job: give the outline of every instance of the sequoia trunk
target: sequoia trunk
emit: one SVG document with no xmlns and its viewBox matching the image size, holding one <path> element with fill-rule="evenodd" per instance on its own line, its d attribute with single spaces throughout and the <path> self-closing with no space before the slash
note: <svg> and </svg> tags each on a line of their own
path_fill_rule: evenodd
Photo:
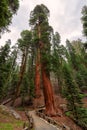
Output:
<svg viewBox="0 0 87 130">
<path fill-rule="evenodd" d="M 52 116 L 56 115 L 56 109 L 54 101 L 54 96 L 51 83 L 50 78 L 48 73 L 47 75 L 46 66 L 47 65 L 42 64 L 42 69 L 41 67 L 42 72 L 42 76 L 43 88 L 45 102 L 46 110 L 46 114 L 50 116 Z"/>
<path fill-rule="evenodd" d="M 39 51 L 38 53 L 39 57 L 38 55 L 39 63 L 38 61 L 39 64 L 37 64 L 37 68 L 38 72 L 37 70 L 38 75 L 37 80 L 38 78 L 38 85 L 40 82 L 40 76 L 39 78 L 40 74 L 40 66 L 41 68 L 42 77 L 43 89 L 44 97 L 46 109 L 46 114 L 50 116 L 52 116 L 56 115 L 56 108 L 54 103 L 54 99 L 53 95 L 54 97 L 52 87 L 50 80 L 50 74 L 47 69 L 47 62 L 49 62 L 45 60 L 47 59 L 43 59 L 44 55 L 43 52 L 46 52 L 45 48 L 45 44 L 41 41 L 41 31 L 40 22 L 38 25 L 38 31 L 39 43 L 39 47 L 38 45 Z M 41 66 L 40 63 L 40 61 L 41 62 Z"/>
<path fill-rule="evenodd" d="M 39 98 L 41 95 L 41 87 L 40 89 L 41 83 L 41 76 L 40 71 L 41 67 L 40 58 L 40 41 L 41 35 L 40 24 L 37 25 L 38 33 L 39 42 L 37 46 L 37 50 L 36 63 L 35 77 L 35 94 L 36 98 Z"/>
<path fill-rule="evenodd" d="M 35 76 L 35 94 L 36 98 L 39 98 L 41 95 L 41 87 L 40 89 L 41 81 L 41 77 L 40 70 L 41 66 L 40 61 L 40 49 L 38 47 L 37 54 L 36 63 Z"/>
</svg>

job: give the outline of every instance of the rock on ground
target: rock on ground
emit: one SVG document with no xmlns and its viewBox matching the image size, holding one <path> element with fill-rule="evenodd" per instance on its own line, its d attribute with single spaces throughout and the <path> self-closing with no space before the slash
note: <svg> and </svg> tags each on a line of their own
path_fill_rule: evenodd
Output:
<svg viewBox="0 0 87 130">
<path fill-rule="evenodd" d="M 21 119 L 21 116 L 14 110 L 10 107 L 8 107 L 4 105 L 0 105 L 0 111 L 5 114 L 5 113 L 10 115 L 11 116 L 12 116 L 16 119 Z"/>
</svg>

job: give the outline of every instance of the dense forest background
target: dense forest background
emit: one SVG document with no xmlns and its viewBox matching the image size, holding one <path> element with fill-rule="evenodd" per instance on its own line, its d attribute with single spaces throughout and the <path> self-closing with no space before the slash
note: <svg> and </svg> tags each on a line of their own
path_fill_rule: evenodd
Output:
<svg viewBox="0 0 87 130">
<path fill-rule="evenodd" d="M 66 115 L 72 118 L 80 126 L 85 129 L 87 128 L 87 108 L 83 107 L 84 105 L 82 99 L 87 96 L 87 42 L 84 42 L 80 39 L 74 40 L 72 41 L 66 40 L 66 46 L 61 44 L 61 37 L 59 33 L 54 31 L 53 27 L 49 25 L 49 17 L 50 11 L 45 5 L 41 4 L 42 5 L 37 5 L 34 9 L 30 14 L 29 25 L 32 28 L 29 30 L 23 30 L 20 35 L 20 37 L 17 42 L 13 47 L 10 39 L 7 40 L 5 45 L 0 47 L 0 103 L 9 99 L 10 99 L 12 107 L 14 106 L 17 98 L 20 97 L 21 99 L 21 105 L 25 107 L 26 96 L 28 99 L 28 103 L 32 105 L 34 100 L 38 99 L 42 96 L 44 96 L 44 100 L 46 108 L 46 114 L 50 116 L 56 115 L 57 109 L 55 104 L 54 95 L 60 95 L 67 100 L 67 105 L 68 111 Z M 0 18 L 0 35 L 6 31 L 8 31 L 8 27 L 11 23 L 12 17 L 16 12 L 18 10 L 19 4 L 18 0 L 12 3 L 8 0 L 8 3 L 4 2 L 0 2 L 0 11 L 1 9 Z M 82 15 L 81 19 L 83 27 L 83 34 L 87 39 L 87 6 L 84 6 L 82 10 Z"/>
</svg>

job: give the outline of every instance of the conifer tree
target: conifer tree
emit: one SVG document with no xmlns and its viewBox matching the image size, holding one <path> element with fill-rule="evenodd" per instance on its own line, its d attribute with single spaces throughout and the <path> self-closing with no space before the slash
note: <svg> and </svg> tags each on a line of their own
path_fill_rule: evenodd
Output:
<svg viewBox="0 0 87 130">
<path fill-rule="evenodd" d="M 60 92 L 62 89 L 61 90 L 62 86 L 62 64 L 64 59 L 66 55 L 66 48 L 62 45 L 60 43 L 60 36 L 58 32 L 57 31 L 54 35 L 53 33 L 53 43 L 52 41 L 53 46 L 52 53 L 52 58 L 51 63 L 52 71 L 54 72 L 56 79 L 57 77 L 58 85 L 58 93 L 60 93 Z"/>
<path fill-rule="evenodd" d="M 0 99 L 1 99 L 5 96 L 4 93 L 5 95 L 5 90 L 4 86 L 6 82 L 6 80 L 8 76 L 10 67 L 8 61 L 10 54 L 10 41 L 7 41 L 5 45 L 0 48 Z"/>
<path fill-rule="evenodd" d="M 83 33 L 86 38 L 86 41 L 84 45 L 87 50 L 87 5 L 85 5 L 84 7 L 83 5 L 82 11 L 82 15 L 81 19 L 83 26 Z"/>
<path fill-rule="evenodd" d="M 82 9 L 82 18 L 81 18 L 83 26 L 83 32 L 84 36 L 86 36 L 87 38 L 87 6 L 85 5 Z"/>
<path fill-rule="evenodd" d="M 34 31 L 35 29 L 37 33 L 37 38 L 36 36 L 37 42 L 37 49 L 38 47 L 40 54 L 39 52 L 40 56 L 41 70 L 42 79 L 43 87 L 44 96 L 46 108 L 46 113 L 49 115 L 54 115 L 56 114 L 56 110 L 54 102 L 54 97 L 51 83 L 50 78 L 49 64 L 50 62 L 49 63 L 50 58 L 49 60 L 50 54 L 50 47 L 51 47 L 50 43 L 51 37 L 52 27 L 50 27 L 48 21 L 49 11 L 45 5 L 41 4 L 42 5 L 37 5 L 31 13 L 30 18 L 30 23 L 33 27 Z M 39 90 L 40 88 L 40 79 L 38 83 L 39 84 Z M 40 75 L 40 73 L 37 74 Z M 34 86 L 37 87 L 38 87 L 38 86 Z"/>
<path fill-rule="evenodd" d="M 32 36 L 31 31 L 25 30 L 21 32 L 21 37 L 22 38 L 18 39 L 18 46 L 22 53 L 22 57 L 20 69 L 19 75 L 19 79 L 16 87 L 15 94 L 13 98 L 12 106 L 13 105 L 14 105 L 15 100 L 20 94 L 21 90 L 21 86 L 23 79 L 24 74 L 26 69 L 27 57 L 28 59 L 29 48 L 31 44 L 32 40 Z"/>
<path fill-rule="evenodd" d="M 68 102 L 67 105 L 70 115 L 76 122 L 76 123 L 82 127 L 82 128 L 86 129 L 87 127 L 87 109 L 86 109 L 82 107 L 82 103 L 81 99 L 80 92 L 76 83 L 73 75 L 73 71 L 71 69 L 70 65 L 67 63 L 66 62 L 63 68 L 64 76 L 65 85 L 66 97 Z"/>
</svg>

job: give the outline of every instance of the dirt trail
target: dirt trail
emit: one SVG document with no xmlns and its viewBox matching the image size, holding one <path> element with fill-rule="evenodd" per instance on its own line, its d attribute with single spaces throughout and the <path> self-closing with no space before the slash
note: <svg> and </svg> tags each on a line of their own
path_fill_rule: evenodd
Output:
<svg viewBox="0 0 87 130">
<path fill-rule="evenodd" d="M 29 111 L 29 114 L 32 115 L 33 119 L 34 119 L 35 129 L 36 130 L 62 130 L 60 129 L 59 129 L 52 125 L 48 123 L 44 120 L 38 117 L 35 113 L 35 111 Z"/>
</svg>

